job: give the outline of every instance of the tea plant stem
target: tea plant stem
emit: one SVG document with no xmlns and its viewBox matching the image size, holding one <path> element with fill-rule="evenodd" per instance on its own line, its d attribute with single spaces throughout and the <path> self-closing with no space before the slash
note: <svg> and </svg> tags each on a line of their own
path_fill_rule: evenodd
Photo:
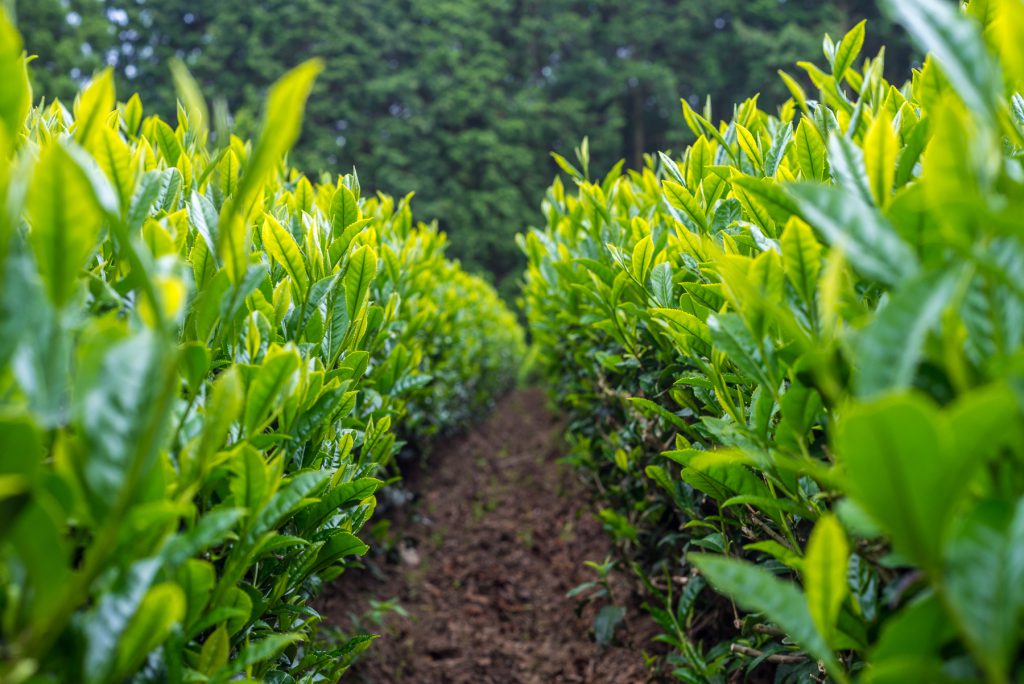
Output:
<svg viewBox="0 0 1024 684">
<path fill-rule="evenodd" d="M 806 662 L 809 658 L 805 655 L 799 654 L 772 654 L 765 656 L 764 652 L 754 648 L 738 644 L 732 644 L 730 648 L 731 652 L 754 658 L 763 658 L 769 662 L 784 664 L 793 664 Z"/>
</svg>

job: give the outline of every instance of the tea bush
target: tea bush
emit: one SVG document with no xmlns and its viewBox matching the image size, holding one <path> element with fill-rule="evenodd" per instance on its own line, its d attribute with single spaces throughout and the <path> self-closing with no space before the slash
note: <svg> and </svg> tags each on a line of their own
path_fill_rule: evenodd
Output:
<svg viewBox="0 0 1024 684">
<path fill-rule="evenodd" d="M 0 12 L 0 606 L 0 679 L 6 682 L 113 682 L 336 681 L 370 636 L 332 644 L 313 638 L 319 617 L 308 603 L 311 594 L 368 549 L 357 535 L 374 510 L 376 491 L 401 438 L 417 443 L 462 424 L 514 380 L 523 345 L 521 329 L 491 288 L 444 257 L 445 237 L 433 226 L 413 223 L 408 198 L 362 197 L 356 175 L 314 182 L 285 166 L 283 158 L 299 134 L 302 109 L 320 65 L 309 62 L 286 74 L 269 92 L 262 131 L 253 143 L 219 133 L 211 146 L 206 105 L 186 70 L 177 68 L 182 103 L 176 125 L 146 115 L 137 96 L 117 105 L 111 72 L 100 73 L 69 109 L 59 102 L 33 109 L 19 35 Z"/>
<path fill-rule="evenodd" d="M 578 151 L 579 165 L 557 158 L 576 184 L 571 192 L 557 179 L 542 204 L 548 225 L 519 238 L 529 259 L 524 299 L 539 358 L 557 401 L 570 412 L 571 458 L 596 484 L 604 503 L 601 517 L 634 561 L 650 595 L 650 611 L 674 651 L 667 661 L 682 682 L 726 682 L 770 661 L 778 682 L 819 678 L 878 682 L 1017 681 L 1024 673 L 1021 645 L 1024 575 L 1024 438 L 1022 434 L 1024 303 L 1024 97 L 1024 5 L 1015 0 L 973 1 L 964 13 L 936 0 L 890 0 L 886 6 L 930 55 L 906 86 L 891 85 L 881 77 L 884 52 L 859 64 L 865 29 L 861 23 L 838 42 L 825 38 L 826 69 L 801 62 L 815 94 L 783 72 L 793 97 L 774 115 L 759 110 L 756 96 L 736 107 L 731 121 L 715 125 L 709 112 L 682 108 L 697 141 L 679 158 L 650 158 L 644 170 L 592 179 L 585 143 Z"/>
</svg>

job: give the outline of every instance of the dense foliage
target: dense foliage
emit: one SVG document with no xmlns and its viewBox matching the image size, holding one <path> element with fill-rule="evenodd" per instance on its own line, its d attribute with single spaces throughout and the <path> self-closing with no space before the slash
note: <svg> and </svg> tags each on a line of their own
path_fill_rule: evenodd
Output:
<svg viewBox="0 0 1024 684">
<path fill-rule="evenodd" d="M 371 636 L 331 644 L 314 637 L 318 616 L 307 600 L 367 548 L 357 535 L 375 508 L 375 493 L 402 438 L 417 441 L 458 425 L 512 381 L 524 343 L 515 319 L 488 285 L 444 257 L 445 237 L 432 225 L 414 224 L 408 200 L 364 196 L 355 175 L 314 183 L 282 162 L 299 133 L 302 109 L 321 65 L 310 61 L 284 75 L 270 90 L 260 136 L 252 143 L 224 135 L 215 149 L 208 145 L 207 108 L 188 72 L 177 72 L 182 100 L 175 125 L 146 114 L 138 96 L 116 105 L 113 73 L 105 70 L 67 108 L 59 102 L 30 110 L 31 93 L 19 36 L 0 11 L 0 589 L 0 678 L 5 682 L 115 682 L 335 681 Z"/>
<path fill-rule="evenodd" d="M 512 239 L 550 179 L 549 149 L 566 153 L 588 134 L 595 163 L 605 168 L 623 157 L 633 169 L 642 166 L 642 153 L 651 149 L 679 149 L 691 136 L 675 123 L 680 96 L 695 104 L 710 95 L 717 106 L 727 107 L 758 88 L 772 105 L 787 93 L 774 72 L 811 53 L 823 31 L 841 34 L 862 17 L 877 17 L 873 0 L 717 0 L 713 2 L 590 0 L 294 0 L 289 2 L 240 0 L 20 0 L 17 8 L 29 52 L 40 55 L 35 73 L 38 95 L 69 97 L 76 89 L 70 71 L 85 79 L 105 60 L 115 65 L 120 85 L 140 92 L 148 107 L 172 117 L 175 105 L 167 64 L 173 57 L 183 58 L 206 92 L 222 95 L 242 128 L 253 122 L 264 87 L 299 59 L 321 57 L 327 66 L 316 86 L 295 158 L 302 169 L 337 171 L 358 164 L 366 187 L 398 187 L 416 191 L 420 213 L 443 221 L 458 257 L 511 283 L 523 269 Z M 886 21 L 874 21 L 876 39 L 884 29 L 893 73 L 904 73 L 912 59 L 907 43 Z"/>
<path fill-rule="evenodd" d="M 669 660 L 680 681 L 724 682 L 745 671 L 774 664 L 778 682 L 815 677 L 876 682 L 1019 681 L 1024 674 L 1021 644 L 1024 610 L 1024 435 L 1020 429 L 1024 399 L 1024 165 L 1024 51 L 1024 5 L 1016 0 L 973 1 L 965 14 L 937 0 L 891 0 L 885 5 L 931 55 L 904 87 L 884 80 L 881 55 L 861 61 L 863 24 L 837 42 L 825 39 L 826 69 L 806 64 L 814 95 L 790 80 L 791 97 L 773 116 L 748 99 L 723 123 L 683 105 L 696 141 L 681 157 L 659 156 L 639 171 L 591 179 L 586 148 L 579 149 L 572 193 L 557 180 L 543 203 L 548 225 L 520 238 L 529 260 L 524 298 L 540 361 L 571 420 L 572 459 L 598 484 L 606 506 L 600 516 L 634 559 L 651 595 L 651 611 L 675 651 Z"/>
</svg>

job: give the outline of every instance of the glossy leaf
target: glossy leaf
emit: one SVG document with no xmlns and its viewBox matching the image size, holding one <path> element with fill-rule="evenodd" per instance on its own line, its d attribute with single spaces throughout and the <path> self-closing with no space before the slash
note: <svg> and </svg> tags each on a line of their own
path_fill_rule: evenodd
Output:
<svg viewBox="0 0 1024 684">
<path fill-rule="evenodd" d="M 240 181 L 235 204 L 240 208 L 245 208 L 265 178 L 291 148 L 299 137 L 305 104 L 316 78 L 324 67 L 318 59 L 306 62 L 285 74 L 271 88 L 268 94 L 261 131 Z"/>
<path fill-rule="evenodd" d="M 304 293 L 308 287 L 309 281 L 306 265 L 297 243 L 291 234 L 286 231 L 274 217 L 268 214 L 265 218 L 262 233 L 262 240 L 264 248 L 275 262 L 282 266 L 299 290 Z"/>
<path fill-rule="evenodd" d="M 732 559 L 704 554 L 690 554 L 690 560 L 715 588 L 730 596 L 746 609 L 762 613 L 770 620 L 786 631 L 799 646 L 824 663 L 830 675 L 840 682 L 848 681 L 841 667 L 814 624 L 803 597 L 795 586 L 776 578 L 765 570 L 747 563 Z"/>
<path fill-rule="evenodd" d="M 806 117 L 802 117 L 796 129 L 795 138 L 795 145 L 796 157 L 801 171 L 805 179 L 819 181 L 824 180 L 827 169 L 827 156 L 825 143 L 814 124 Z"/>
<path fill-rule="evenodd" d="M 930 572 L 937 572 L 940 566 L 942 549 L 957 504 L 966 493 L 972 471 L 980 465 L 972 453 L 954 449 L 947 425 L 935 407 L 926 400 L 911 394 L 896 394 L 854 408 L 840 422 L 835 447 L 849 479 L 851 495 L 877 523 L 890 533 L 894 547 Z"/>
<path fill-rule="evenodd" d="M 294 380 L 294 376 L 299 367 L 299 356 L 294 349 L 279 348 L 269 352 L 260 368 L 260 372 L 251 380 L 245 397 L 244 424 L 247 432 L 252 432 L 278 408 L 282 393 L 289 389 Z"/>
<path fill-rule="evenodd" d="M 798 204 L 802 218 L 820 233 L 832 247 L 841 251 L 853 266 L 864 275 L 886 285 L 894 285 L 914 274 L 917 269 L 917 258 L 880 213 L 853 195 L 837 188 L 801 184 L 790 186 L 789 190 Z"/>
<path fill-rule="evenodd" d="M 895 178 L 895 174 L 899 143 L 890 119 L 884 111 L 879 113 L 872 122 L 865 137 L 864 144 L 865 163 L 872 193 L 877 206 L 884 208 L 888 203 Z"/>
<path fill-rule="evenodd" d="M 370 246 L 361 246 L 352 256 L 344 279 L 345 291 L 345 301 L 349 320 L 354 320 L 365 303 L 371 284 L 377 273 L 377 254 Z"/>
<path fill-rule="evenodd" d="M 946 553 L 946 569 L 949 591 L 948 600 L 968 643 L 992 679 L 1008 680 L 1019 628 L 1021 611 L 1024 606 L 1024 500 L 1018 500 L 1014 506 L 995 502 L 978 507 L 962 520 L 951 536 Z"/>
<path fill-rule="evenodd" d="M 996 119 L 1001 88 L 1001 76 L 997 65 L 991 60 L 978 27 L 951 5 L 937 0 L 886 0 L 884 6 L 893 17 L 903 24 L 918 44 L 937 58 L 943 71 L 953 87 L 972 110 L 992 121 Z"/>
<path fill-rule="evenodd" d="M 86 174 L 62 144 L 53 143 L 43 151 L 35 166 L 27 200 L 28 217 L 31 225 L 29 236 L 41 274 L 52 302 L 58 308 L 62 307 L 71 296 L 77 284 L 79 271 L 84 268 L 95 247 L 103 221 L 102 213 Z"/>
<path fill-rule="evenodd" d="M 949 304 L 958 274 L 954 271 L 924 273 L 905 283 L 904 287 L 896 292 L 873 320 L 859 335 L 856 342 L 859 395 L 869 397 L 890 390 L 909 387 L 914 377 L 915 371 L 923 355 L 923 349 L 928 333 L 937 326 L 944 310 Z"/>
<path fill-rule="evenodd" d="M 816 524 L 807 544 L 806 555 L 802 565 L 804 584 L 808 608 L 818 632 L 825 636 L 827 642 L 832 642 L 841 607 L 848 593 L 847 572 L 850 550 L 843 530 L 836 518 L 832 516 L 823 516 Z"/>
<path fill-rule="evenodd" d="M 22 53 L 22 39 L 8 17 L 6 11 L 0 10 L 0 82 L 5 84 L 0 93 L 0 122 L 4 127 L 4 134 L 9 141 L 15 140 L 20 133 L 32 101 L 32 92 Z"/>
</svg>

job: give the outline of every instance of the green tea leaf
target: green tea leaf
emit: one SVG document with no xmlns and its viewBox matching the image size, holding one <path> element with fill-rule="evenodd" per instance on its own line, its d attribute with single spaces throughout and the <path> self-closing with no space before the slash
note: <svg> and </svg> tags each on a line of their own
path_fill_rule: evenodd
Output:
<svg viewBox="0 0 1024 684">
<path fill-rule="evenodd" d="M 290 388 L 300 364 L 299 354 L 293 348 L 275 348 L 268 352 L 259 370 L 251 380 L 246 395 L 244 417 L 244 425 L 246 433 L 251 434 L 280 407 L 279 402 L 282 394 Z"/>
<path fill-rule="evenodd" d="M 208 636 L 203 644 L 199 657 L 197 668 L 200 672 L 208 675 L 223 668 L 227 664 L 230 653 L 230 638 L 225 626 L 221 625 Z"/>
<path fill-rule="evenodd" d="M 253 526 L 249 532 L 249 538 L 254 539 L 268 531 L 277 528 L 283 520 L 293 513 L 303 500 L 322 488 L 328 480 L 327 475 L 321 471 L 306 470 L 295 474 L 287 484 L 271 498 L 269 502 L 260 512 Z M 309 504 L 316 503 L 310 500 Z"/>
<path fill-rule="evenodd" d="M 166 640 L 173 626 L 183 619 L 185 611 L 185 605 L 181 590 L 175 584 L 168 582 L 155 585 L 146 595 L 125 631 L 124 636 L 119 644 L 116 662 L 112 679 L 119 680 L 138 669 L 150 652 Z"/>
<path fill-rule="evenodd" d="M 685 187 L 671 181 L 665 180 L 663 186 L 666 199 L 671 206 L 684 212 L 702 232 L 707 232 L 708 228 L 707 217 L 697 200 Z"/>
<path fill-rule="evenodd" d="M 158 560 L 150 558 L 139 561 L 121 572 L 114 583 L 84 618 L 86 641 L 82 675 L 87 684 L 106 682 L 113 677 L 115 665 L 123 668 L 123 660 L 139 655 L 127 650 L 120 643 L 136 641 L 140 635 L 128 634 L 129 624 L 135 621 L 135 616 L 142 613 L 141 608 L 159 569 Z M 175 616 L 178 621 L 185 613 L 182 598 L 179 614 Z M 179 588 L 177 597 L 181 599 Z"/>
<path fill-rule="evenodd" d="M 646 414 L 651 415 L 657 415 L 663 418 L 676 427 L 683 430 L 687 430 L 690 426 L 684 419 L 665 408 L 645 398 L 634 397 L 630 397 L 629 402 L 640 409 Z"/>
<path fill-rule="evenodd" d="M 918 268 L 918 259 L 881 214 L 856 196 L 842 189 L 806 184 L 795 184 L 787 187 L 798 204 L 803 219 L 818 231 L 832 247 L 841 250 L 852 266 L 863 275 L 885 285 L 895 285 L 913 275 Z"/>
<path fill-rule="evenodd" d="M 332 200 L 331 213 L 332 235 L 340 235 L 351 225 L 360 220 L 360 213 L 356 198 L 350 189 L 339 183 Z"/>
<path fill-rule="evenodd" d="M 626 612 L 624 607 L 613 605 L 605 605 L 600 610 L 594 622 L 594 638 L 597 643 L 603 646 L 607 646 L 611 644 L 614 638 L 614 633 L 623 620 Z"/>
<path fill-rule="evenodd" d="M 742 318 L 735 314 L 724 314 L 709 317 L 708 324 L 714 344 L 721 351 L 751 380 L 755 381 L 767 390 L 773 393 L 777 388 L 776 383 L 772 378 L 773 369 L 762 353 L 761 349 L 744 324 Z"/>
<path fill-rule="evenodd" d="M 377 254 L 371 247 L 364 245 L 355 251 L 351 257 L 347 271 L 344 278 L 345 292 L 345 300 L 349 321 L 354 320 L 358 315 L 366 301 L 370 286 L 376 276 L 377 270 Z"/>
<path fill-rule="evenodd" d="M 731 597 L 745 609 L 762 613 L 786 632 L 796 643 L 813 657 L 823 662 L 830 675 L 839 682 L 849 681 L 840 665 L 821 634 L 816 628 L 803 596 L 795 586 L 790 583 L 781 581 L 762 568 L 729 558 L 705 554 L 689 554 L 688 558 L 716 589 Z"/>
<path fill-rule="evenodd" d="M 98 340 L 81 361 L 88 367 L 79 374 L 74 413 L 90 456 L 82 465 L 83 484 L 98 517 L 105 515 L 120 498 L 137 496 L 138 479 L 151 468 L 161 446 L 169 416 L 167 412 L 176 380 L 168 350 L 155 332 L 144 330 L 134 336 L 120 341 Z"/>
<path fill-rule="evenodd" d="M 280 78 L 271 88 L 268 95 L 261 132 L 239 183 L 236 204 L 240 209 L 245 209 L 258 188 L 299 138 L 305 105 L 316 78 L 323 69 L 323 63 L 318 60 L 310 60 L 293 69 Z"/>
<path fill-rule="evenodd" d="M 1010 680 L 1010 668 L 1018 640 L 1019 617 L 1024 606 L 1024 499 L 1019 499 L 1014 506 L 1000 502 L 990 502 L 979 506 L 959 522 L 950 538 L 946 554 L 946 568 L 949 604 L 957 617 L 956 624 L 961 625 L 964 638 L 992 680 Z"/>
<path fill-rule="evenodd" d="M 782 249 L 782 262 L 786 276 L 803 300 L 809 305 L 813 305 L 822 264 L 822 247 L 807 224 L 797 217 L 793 217 L 787 224 L 780 238 L 780 245 Z"/>
<path fill-rule="evenodd" d="M 663 262 L 656 265 L 651 269 L 649 281 L 649 287 L 655 302 L 660 307 L 670 307 L 673 303 L 673 293 L 674 289 L 673 276 L 673 269 L 671 263 L 667 262 Z"/>
<path fill-rule="evenodd" d="M 906 606 L 885 624 L 870 657 L 871 663 L 864 676 L 864 681 L 876 684 L 899 684 L 921 676 L 930 681 L 944 681 L 939 653 L 940 647 L 955 635 L 953 628 L 948 620 L 938 599 L 934 594 L 928 594 Z"/>
<path fill-rule="evenodd" d="M 892 126 L 892 121 L 883 110 L 875 118 L 869 128 L 864 140 L 864 154 L 866 167 L 871 189 L 877 206 L 884 208 L 888 204 L 894 183 L 899 143 L 896 133 Z"/>
<path fill-rule="evenodd" d="M 817 630 L 831 643 L 834 639 L 834 633 L 842 604 L 848 594 L 847 573 L 849 550 L 845 535 L 837 519 L 831 515 L 825 515 L 819 519 L 809 539 L 803 564 L 803 576 L 808 608 Z"/>
<path fill-rule="evenodd" d="M 848 412 L 839 423 L 835 450 L 848 478 L 851 496 L 891 536 L 894 549 L 917 562 L 930 573 L 938 572 L 946 536 L 959 502 L 966 492 L 972 471 L 981 464 L 973 453 L 954 449 L 948 426 L 932 403 L 912 394 L 896 394 L 857 406 Z"/>
<path fill-rule="evenodd" d="M 866 20 L 861 20 L 843 38 L 837 47 L 833 64 L 833 76 L 838 83 L 844 78 L 848 69 L 852 67 L 864 44 Z"/>
<path fill-rule="evenodd" d="M 265 214 L 262 235 L 263 246 L 272 259 L 282 266 L 298 289 L 300 293 L 305 293 L 309 284 L 309 280 L 306 264 L 298 245 L 292 235 L 282 227 L 280 223 L 270 214 Z"/>
<path fill-rule="evenodd" d="M 243 672 L 252 665 L 274 659 L 291 644 L 302 641 L 304 636 L 300 633 L 289 632 L 287 633 L 273 634 L 261 640 L 252 642 L 241 648 L 237 655 L 211 677 L 210 681 L 216 684 L 227 681 L 237 673 Z"/>
<path fill-rule="evenodd" d="M 108 67 L 98 74 L 91 83 L 80 95 L 74 106 L 75 123 L 75 141 L 87 149 L 92 150 L 101 135 L 100 129 L 105 126 L 105 119 L 115 107 L 116 100 L 113 69 Z"/>
<path fill-rule="evenodd" d="M 80 271 L 84 268 L 95 248 L 103 221 L 102 212 L 86 174 L 61 143 L 52 143 L 43 150 L 35 166 L 28 193 L 27 206 L 30 225 L 29 239 L 35 253 L 40 273 L 52 302 L 58 308 L 63 307 L 76 289 Z"/>
<path fill-rule="evenodd" d="M 806 180 L 824 180 L 828 169 L 826 148 L 825 143 L 816 127 L 809 118 L 805 116 L 800 121 L 796 129 L 795 140 L 795 153 L 801 172 Z"/>
<path fill-rule="evenodd" d="M 4 10 L 0 9 L 0 81 L 4 86 L 0 91 L 0 123 L 5 127 L 3 132 L 8 141 L 15 141 L 22 131 L 22 127 L 31 106 L 32 93 L 25 62 L 22 52 L 23 48 L 21 37 Z"/>
<path fill-rule="evenodd" d="M 868 205 L 873 204 L 873 196 L 870 187 L 870 180 L 867 173 L 863 150 L 846 137 L 834 131 L 828 141 L 829 167 L 832 173 L 833 184 L 850 192 L 854 191 Z"/>
<path fill-rule="evenodd" d="M 858 374 L 857 385 L 859 395 L 865 397 L 875 396 L 889 390 L 906 388 L 912 384 L 928 333 L 938 325 L 943 311 L 949 304 L 958 276 L 956 271 L 931 271 L 919 275 L 906 282 L 903 287 L 895 292 L 865 329 L 858 334 L 855 345 Z"/>
<path fill-rule="evenodd" d="M 179 59 L 171 59 L 169 64 L 178 98 L 187 113 L 190 130 L 205 133 L 209 125 L 210 120 L 208 107 L 199 85 L 183 61 Z"/>
<path fill-rule="evenodd" d="M 631 264 L 631 270 L 634 277 L 641 284 L 645 283 L 653 261 L 654 255 L 654 248 L 651 236 L 648 235 L 638 241 L 633 250 Z"/>
<path fill-rule="evenodd" d="M 260 510 L 273 493 L 276 484 L 273 480 L 273 474 L 259 451 L 246 443 L 233 452 L 230 467 L 234 475 L 230 482 L 230 488 L 233 498 L 233 506 L 241 508 L 246 508 L 253 514 Z"/>
<path fill-rule="evenodd" d="M 937 0 L 886 0 L 883 5 L 887 12 L 904 26 L 919 45 L 937 59 L 950 83 L 967 105 L 975 112 L 983 116 L 992 124 L 996 121 L 1002 87 L 1002 78 L 997 64 L 991 59 L 978 26 L 964 15 L 953 5 Z"/>
</svg>

